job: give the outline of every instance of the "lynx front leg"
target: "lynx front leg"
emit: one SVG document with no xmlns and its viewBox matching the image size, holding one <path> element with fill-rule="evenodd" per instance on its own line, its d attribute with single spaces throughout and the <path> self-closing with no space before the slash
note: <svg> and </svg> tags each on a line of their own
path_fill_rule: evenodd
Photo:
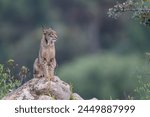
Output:
<svg viewBox="0 0 150 117">
<path fill-rule="evenodd" d="M 52 58 L 49 63 L 48 65 L 49 71 L 50 77 L 51 75 L 51 80 L 54 80 L 54 74 L 55 76 L 54 72 L 56 67 L 56 59 L 54 58 Z"/>
<path fill-rule="evenodd" d="M 36 58 L 33 66 L 33 77 L 35 78 L 39 78 L 44 77 L 43 71 L 43 67 L 42 66 L 39 62 L 39 60 L 40 59 Z"/>
<path fill-rule="evenodd" d="M 49 74 L 49 72 L 47 64 L 43 64 L 44 68 L 44 74 L 45 78 L 49 80 L 50 79 Z"/>
<path fill-rule="evenodd" d="M 49 63 L 48 65 L 53 69 L 55 70 L 56 66 L 57 62 L 56 64 L 56 59 L 54 58 L 52 58 Z"/>
</svg>

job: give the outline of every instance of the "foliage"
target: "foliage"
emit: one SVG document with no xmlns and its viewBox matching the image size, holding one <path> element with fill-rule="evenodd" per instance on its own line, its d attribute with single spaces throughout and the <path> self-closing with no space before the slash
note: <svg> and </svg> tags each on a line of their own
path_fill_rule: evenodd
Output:
<svg viewBox="0 0 150 117">
<path fill-rule="evenodd" d="M 132 12 L 132 17 L 139 20 L 140 22 L 141 23 L 149 27 L 150 27 L 150 1 L 148 0 L 127 0 L 126 2 L 122 3 L 123 4 L 118 3 L 112 8 L 109 9 L 108 15 L 111 17 L 115 18 L 119 17 L 122 13 L 127 12 Z"/>
<path fill-rule="evenodd" d="M 126 2 L 122 3 L 123 4 L 118 3 L 113 7 L 115 8 L 110 8 L 108 14 L 110 17 L 117 18 L 122 14 L 126 12 L 129 13 L 131 12 L 132 14 L 132 18 L 134 18 L 140 21 L 140 23 L 144 24 L 146 26 L 150 27 L 150 1 L 148 0 L 127 0 Z M 145 82 L 145 76 L 147 79 L 148 74 L 150 73 L 148 72 L 143 71 L 143 68 L 139 70 L 140 74 L 138 76 L 138 85 L 136 89 L 134 91 L 136 96 L 131 97 L 133 100 L 133 98 L 138 99 L 148 99 L 150 98 L 149 93 L 150 95 L 150 85 L 149 87 L 150 83 L 150 79 L 148 78 Z M 137 32 L 134 32 L 130 35 L 134 35 L 132 39 L 134 38 L 136 40 L 134 41 L 137 45 L 137 43 L 136 43 L 138 39 L 141 39 L 141 43 L 145 42 L 147 42 L 143 40 L 143 36 L 142 38 L 140 33 L 138 38 L 135 34 Z M 132 28 L 130 26 L 129 29 L 134 30 L 132 29 L 136 29 L 136 27 Z M 146 69 L 144 69 L 144 70 L 148 70 L 150 69 L 146 67 Z M 144 28 L 143 31 L 139 31 L 141 32 L 145 32 Z M 141 48 L 140 49 L 141 51 Z"/>
<path fill-rule="evenodd" d="M 136 70 L 140 65 L 143 61 L 135 55 L 126 56 L 114 55 L 110 53 L 106 54 L 102 54 L 93 56 L 88 56 L 81 58 L 78 59 L 61 67 L 58 71 L 58 75 L 65 81 L 73 83 L 74 89 L 77 92 L 84 98 L 88 99 L 89 98 L 96 97 L 99 99 L 110 99 L 110 97 L 113 99 L 127 99 L 128 95 L 133 93 L 133 91 L 137 85 L 137 80 L 135 76 Z"/>
<path fill-rule="evenodd" d="M 147 58 L 146 62 L 144 66 L 138 69 L 140 70 L 137 71 L 137 75 L 138 85 L 134 90 L 135 94 L 133 95 L 136 95 L 132 97 L 135 99 L 149 100 L 150 98 L 150 54 L 148 53 L 146 53 L 146 58 Z"/>
<path fill-rule="evenodd" d="M 136 95 L 135 99 L 148 100 L 150 99 L 150 81 L 147 81 L 147 83 L 144 79 L 143 81 L 143 78 L 139 78 L 139 81 L 138 79 L 139 86 L 135 88 L 137 89 L 134 90 L 135 94 L 135 97 Z"/>
<path fill-rule="evenodd" d="M 15 64 L 14 60 L 10 59 L 10 61 L 9 59 L 6 65 L 4 65 L 0 64 L 0 99 L 4 96 L 9 92 L 17 88 L 22 84 L 23 84 L 25 78 L 27 77 L 28 73 L 28 68 L 27 68 L 24 66 L 22 66 L 19 70 L 19 68 L 18 64 Z"/>
</svg>

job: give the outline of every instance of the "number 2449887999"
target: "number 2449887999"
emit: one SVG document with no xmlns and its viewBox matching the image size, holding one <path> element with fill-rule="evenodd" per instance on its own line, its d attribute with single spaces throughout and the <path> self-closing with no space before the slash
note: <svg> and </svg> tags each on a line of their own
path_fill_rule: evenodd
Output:
<svg viewBox="0 0 150 117">
<path fill-rule="evenodd" d="M 79 105 L 78 108 L 78 113 L 133 113 L 135 110 L 135 106 L 133 105 L 106 105 L 108 106 L 104 105 L 99 106 L 101 105 L 97 105 L 89 106 L 90 105 L 85 106 Z"/>
</svg>

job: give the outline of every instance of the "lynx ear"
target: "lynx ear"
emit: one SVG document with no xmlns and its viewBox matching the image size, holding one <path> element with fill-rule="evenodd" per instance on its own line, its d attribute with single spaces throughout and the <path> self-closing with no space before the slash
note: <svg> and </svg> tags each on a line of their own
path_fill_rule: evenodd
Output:
<svg viewBox="0 0 150 117">
<path fill-rule="evenodd" d="M 46 29 L 42 29 L 44 35 L 45 33 L 46 35 L 47 30 L 46 32 Z"/>
<path fill-rule="evenodd" d="M 43 34 L 46 34 L 46 30 L 44 28 L 43 30 Z"/>
<path fill-rule="evenodd" d="M 46 30 L 45 26 L 42 25 L 42 28 L 43 34 L 46 34 Z"/>
</svg>

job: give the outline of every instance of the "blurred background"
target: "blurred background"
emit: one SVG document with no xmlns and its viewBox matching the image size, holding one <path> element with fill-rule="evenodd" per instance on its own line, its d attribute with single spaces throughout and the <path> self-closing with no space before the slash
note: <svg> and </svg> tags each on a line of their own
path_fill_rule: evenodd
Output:
<svg viewBox="0 0 150 117">
<path fill-rule="evenodd" d="M 100 99 L 127 99 L 128 95 L 134 95 L 133 91 L 138 85 L 137 81 L 138 71 L 145 65 L 145 58 L 144 53 L 150 51 L 150 45 L 149 47 L 150 40 L 149 38 L 150 30 L 137 22 L 130 19 L 127 14 L 122 16 L 117 20 L 109 18 L 107 14 L 108 9 L 116 3 L 116 0 L 14 0 L 16 1 L 8 0 L 0 0 L 0 63 L 4 63 L 10 58 L 15 60 L 20 65 L 27 66 L 32 73 L 33 63 L 38 54 L 41 36 L 42 36 L 42 26 L 51 27 L 58 32 L 58 39 L 56 43 L 56 49 L 57 51 L 56 56 L 58 65 L 56 73 L 61 79 L 69 83 L 73 86 L 73 90 L 81 95 L 85 100 L 94 97 Z M 121 2 L 124 0 L 117 0 Z"/>
</svg>

